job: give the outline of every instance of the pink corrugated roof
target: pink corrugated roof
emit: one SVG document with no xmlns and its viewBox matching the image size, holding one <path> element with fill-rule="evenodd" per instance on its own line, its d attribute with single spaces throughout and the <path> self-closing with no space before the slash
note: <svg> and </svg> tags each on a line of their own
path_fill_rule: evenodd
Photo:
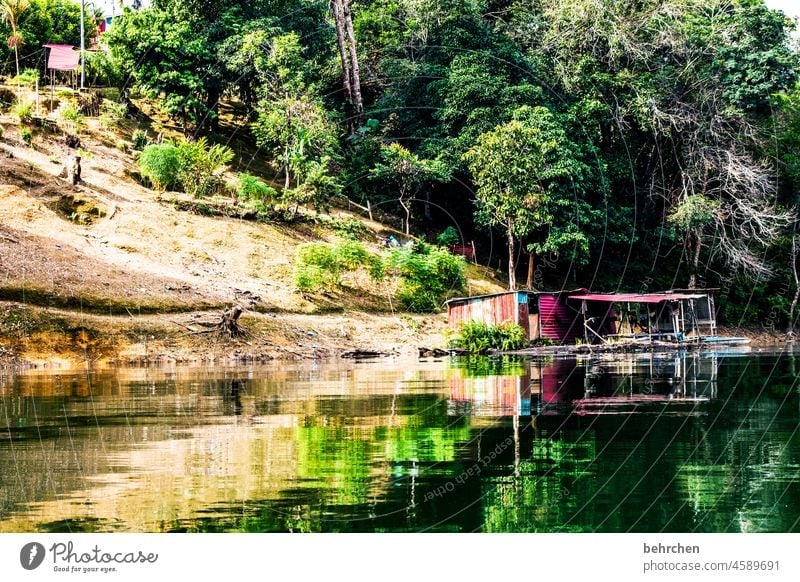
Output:
<svg viewBox="0 0 800 582">
<path fill-rule="evenodd" d="M 572 300 L 582 300 L 612 303 L 660 303 L 661 301 L 699 299 L 707 296 L 703 294 L 661 293 L 645 294 L 623 293 L 617 294 L 593 294 L 573 295 L 568 298 Z"/>
<path fill-rule="evenodd" d="M 47 67 L 51 69 L 66 71 L 74 70 L 78 68 L 80 53 L 74 49 L 73 45 L 47 44 L 42 45 L 50 50 Z"/>
</svg>

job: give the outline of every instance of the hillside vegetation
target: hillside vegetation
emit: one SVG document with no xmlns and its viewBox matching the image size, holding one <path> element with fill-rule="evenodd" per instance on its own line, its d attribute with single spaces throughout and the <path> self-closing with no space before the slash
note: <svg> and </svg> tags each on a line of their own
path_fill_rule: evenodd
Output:
<svg viewBox="0 0 800 582">
<path fill-rule="evenodd" d="M 79 5 L 71 0 L 0 0 L 0 72 L 6 83 L 0 90 L 3 208 L 4 298 L 99 315 L 146 317 L 201 309 L 213 314 L 234 303 L 246 303 L 247 313 L 320 314 L 350 309 L 405 318 L 411 330 L 438 319 L 404 314 L 437 311 L 446 296 L 507 288 L 621 290 L 715 288 L 721 325 L 793 330 L 800 296 L 798 215 L 800 184 L 800 61 L 792 35 L 795 23 L 760 0 L 519 0 L 153 0 L 146 9 L 126 9 L 102 35 L 95 26 L 101 15 L 88 11 L 85 43 L 92 48 L 82 70 L 88 90 L 79 95 L 63 87 L 79 77 L 46 70 L 44 42 L 80 44 Z M 468 245 L 487 269 L 462 273 L 450 255 L 423 242 Z M 74 154 L 82 155 L 84 184 L 70 185 Z M 416 240 L 415 252 L 382 244 L 391 236 L 400 243 Z M 503 281 L 481 278 L 502 271 Z"/>
</svg>

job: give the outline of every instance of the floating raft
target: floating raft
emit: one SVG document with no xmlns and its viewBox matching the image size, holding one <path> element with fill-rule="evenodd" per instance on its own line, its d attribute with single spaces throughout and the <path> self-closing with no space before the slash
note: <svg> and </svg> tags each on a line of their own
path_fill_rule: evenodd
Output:
<svg viewBox="0 0 800 582">
<path fill-rule="evenodd" d="M 544 355 L 571 355 L 576 354 L 619 353 L 685 350 L 709 350 L 713 351 L 726 346 L 747 346 L 751 340 L 745 337 L 712 336 L 692 337 L 675 341 L 658 340 L 648 336 L 638 336 L 629 338 L 621 338 L 603 343 L 589 344 L 541 346 L 512 351 L 489 350 L 493 354 Z"/>
</svg>

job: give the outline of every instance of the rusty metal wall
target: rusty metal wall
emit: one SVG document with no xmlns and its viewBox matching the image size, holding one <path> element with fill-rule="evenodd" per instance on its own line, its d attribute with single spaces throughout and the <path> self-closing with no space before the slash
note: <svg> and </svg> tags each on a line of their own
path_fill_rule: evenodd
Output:
<svg viewBox="0 0 800 582">
<path fill-rule="evenodd" d="M 522 326 L 530 338 L 527 292 L 509 292 L 503 294 L 475 297 L 449 303 L 448 320 L 451 327 L 457 329 L 460 324 L 472 321 L 480 321 L 485 323 L 498 325 L 506 323 L 515 323 Z"/>
<path fill-rule="evenodd" d="M 546 337 L 558 343 L 574 343 L 576 338 L 583 336 L 579 319 L 580 315 L 566 304 L 565 295 L 553 293 L 542 293 L 537 296 L 538 303 L 541 337 Z"/>
</svg>

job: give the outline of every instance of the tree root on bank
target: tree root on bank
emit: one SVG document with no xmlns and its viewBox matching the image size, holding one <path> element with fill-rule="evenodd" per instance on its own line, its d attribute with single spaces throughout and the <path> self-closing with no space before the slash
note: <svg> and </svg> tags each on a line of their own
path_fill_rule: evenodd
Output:
<svg viewBox="0 0 800 582">
<path fill-rule="evenodd" d="M 244 310 L 240 305 L 236 305 L 224 311 L 217 321 L 210 322 L 204 321 L 196 321 L 192 323 L 209 328 L 204 330 L 195 330 L 185 325 L 175 322 L 173 322 L 184 327 L 189 331 L 188 335 L 193 335 L 213 333 L 217 333 L 230 339 L 241 338 L 248 335 L 247 331 L 238 324 L 238 320 Z"/>
</svg>

